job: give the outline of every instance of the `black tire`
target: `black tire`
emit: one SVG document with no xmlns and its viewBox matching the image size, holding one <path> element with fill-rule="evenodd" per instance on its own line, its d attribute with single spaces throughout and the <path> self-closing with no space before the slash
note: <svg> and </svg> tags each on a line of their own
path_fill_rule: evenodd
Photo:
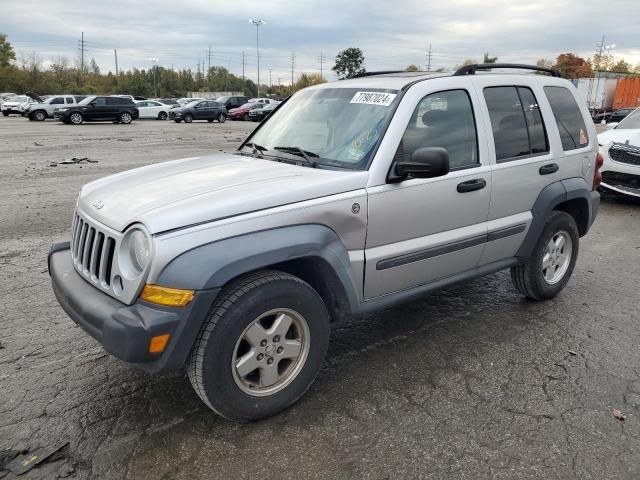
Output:
<svg viewBox="0 0 640 480">
<path fill-rule="evenodd" d="M 167 113 L 162 111 L 158 113 L 158 120 L 163 120 L 163 121 L 167 119 L 168 117 Z"/>
<path fill-rule="evenodd" d="M 297 277 L 278 271 L 262 271 L 242 277 L 225 288 L 213 305 L 197 337 L 188 364 L 188 375 L 193 387 L 204 403 L 221 416 L 234 421 L 247 422 L 275 415 L 296 402 L 311 386 L 320 368 L 327 349 L 329 338 L 329 316 L 323 300 L 312 287 Z M 256 396 L 241 389 L 232 366 L 237 345 L 248 327 L 263 314 L 279 308 L 294 310 L 304 318 L 309 331 L 306 357 L 294 376 L 279 390 L 265 396 Z"/>
<path fill-rule="evenodd" d="M 133 119 L 133 117 L 131 113 L 127 112 L 123 112 L 120 114 L 119 121 L 121 123 L 127 125 L 131 123 Z"/>
<path fill-rule="evenodd" d="M 185 115 L 184 115 L 183 119 L 185 122 L 186 123 L 192 123 L 193 119 L 193 116 L 191 114 L 187 114 Z"/>
<path fill-rule="evenodd" d="M 7 117 L 9 116 L 9 112 L 2 112 L 3 116 Z"/>
<path fill-rule="evenodd" d="M 208 123 L 212 123 L 214 119 L 207 119 Z"/>
<path fill-rule="evenodd" d="M 37 121 L 45 121 L 47 117 L 47 113 L 42 110 L 38 110 L 29 115 L 29 118 L 34 120 Z"/>
<path fill-rule="evenodd" d="M 522 264 L 511 268 L 511 276 L 513 284 L 517 290 L 531 300 L 546 300 L 554 297 L 563 290 L 572 275 L 579 252 L 579 232 L 574 218 L 566 212 L 558 211 L 553 212 L 531 256 Z M 550 284 L 544 277 L 543 262 L 547 246 L 553 238 L 562 233 L 567 233 L 571 241 L 570 259 L 566 268 L 560 279 Z"/>
<path fill-rule="evenodd" d="M 226 115 L 224 113 L 220 113 L 217 119 L 219 123 L 224 123 L 226 120 Z"/>
<path fill-rule="evenodd" d="M 181 119 L 175 119 L 175 121 L 174 119 L 175 123 L 180 123 L 181 121 Z"/>
<path fill-rule="evenodd" d="M 69 122 L 75 125 L 80 125 L 84 120 L 83 115 L 79 112 L 72 112 L 69 116 Z"/>
<path fill-rule="evenodd" d="M 245 113 L 242 118 L 243 121 L 248 121 L 249 119 L 249 114 L 247 113 Z"/>
</svg>

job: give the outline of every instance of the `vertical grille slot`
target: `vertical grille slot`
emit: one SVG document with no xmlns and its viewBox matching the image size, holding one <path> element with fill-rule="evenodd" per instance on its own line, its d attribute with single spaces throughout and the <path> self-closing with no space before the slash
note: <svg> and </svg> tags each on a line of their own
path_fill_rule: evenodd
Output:
<svg viewBox="0 0 640 480">
<path fill-rule="evenodd" d="M 92 267 L 91 274 L 94 280 L 100 280 L 100 269 L 102 261 L 103 249 L 105 236 L 102 232 L 98 232 L 96 239 L 96 244 L 94 248 L 92 263 Z"/>
<path fill-rule="evenodd" d="M 105 278 L 104 279 L 105 283 L 109 286 L 111 285 L 111 277 L 112 265 L 114 257 L 115 249 L 115 240 L 110 237 L 107 238 L 106 253 L 107 253 L 106 258 Z"/>
<path fill-rule="evenodd" d="M 87 274 L 90 270 L 90 265 L 92 256 L 92 252 L 94 245 L 95 235 L 96 231 L 94 227 L 89 227 L 86 237 L 84 254 L 83 261 L 83 268 Z"/>
<path fill-rule="evenodd" d="M 83 222 L 82 222 L 78 244 L 78 252 L 77 257 L 78 263 L 81 269 L 82 269 L 83 262 L 85 249 L 85 242 L 88 229 L 88 224 Z"/>
</svg>

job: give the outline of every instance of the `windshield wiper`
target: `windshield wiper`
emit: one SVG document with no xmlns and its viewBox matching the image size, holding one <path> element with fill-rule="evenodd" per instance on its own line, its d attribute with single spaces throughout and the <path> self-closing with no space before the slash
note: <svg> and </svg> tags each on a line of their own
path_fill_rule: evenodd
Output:
<svg viewBox="0 0 640 480">
<path fill-rule="evenodd" d="M 274 147 L 274 150 L 276 150 L 296 155 L 301 156 L 310 167 L 316 168 L 318 163 L 310 157 L 319 158 L 319 155 L 313 152 L 305 150 L 299 147 L 295 146 L 285 147 L 284 145 L 279 147 Z"/>
<path fill-rule="evenodd" d="M 248 147 L 252 148 L 252 153 L 253 157 L 255 157 L 259 154 L 259 158 L 263 158 L 262 153 L 268 150 L 268 149 L 262 146 L 252 142 L 248 142 L 243 145 L 243 147 Z"/>
</svg>

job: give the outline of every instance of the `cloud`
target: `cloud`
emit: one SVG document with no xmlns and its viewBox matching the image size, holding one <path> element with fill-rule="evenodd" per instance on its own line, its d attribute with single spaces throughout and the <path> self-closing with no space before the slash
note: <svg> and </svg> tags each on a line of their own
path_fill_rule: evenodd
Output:
<svg viewBox="0 0 640 480">
<path fill-rule="evenodd" d="M 325 72 L 329 70 L 337 51 L 354 45 L 363 49 L 369 70 L 403 68 L 410 63 L 425 64 L 427 44 L 432 44 L 432 66 L 450 68 L 469 58 L 480 60 L 485 51 L 505 61 L 535 62 L 538 58 L 553 58 L 563 52 L 572 51 L 584 56 L 591 56 L 602 37 L 617 45 L 615 52 L 633 63 L 640 63 L 640 39 L 637 35 L 636 19 L 640 17 L 640 3 L 636 0 L 612 0 L 606 3 L 572 0 L 541 0 L 526 3 L 509 0 L 450 0 L 446 2 L 358 0 L 347 2 L 340 0 L 277 1 L 237 0 L 233 2 L 205 0 L 158 0 L 143 2 L 124 0 L 97 1 L 93 0 L 2 0 L 3 27 L 20 55 L 36 51 L 43 61 L 62 55 L 75 58 L 81 31 L 85 32 L 88 58 L 94 57 L 103 70 L 114 70 L 114 48 L 118 49 L 120 68 L 149 67 L 151 57 L 159 58 L 162 66 L 195 69 L 198 62 L 208 64 L 208 46 L 213 47 L 212 64 L 226 66 L 239 75 L 242 70 L 241 56 L 244 51 L 247 59 L 245 73 L 255 79 L 257 63 L 254 28 L 248 18 L 262 18 L 268 22 L 261 30 L 261 80 L 266 79 L 271 68 L 274 84 L 278 77 L 285 83 L 290 77 L 290 56 L 295 51 L 297 73 L 319 70 L 318 60 L 321 50 L 326 57 Z"/>
</svg>

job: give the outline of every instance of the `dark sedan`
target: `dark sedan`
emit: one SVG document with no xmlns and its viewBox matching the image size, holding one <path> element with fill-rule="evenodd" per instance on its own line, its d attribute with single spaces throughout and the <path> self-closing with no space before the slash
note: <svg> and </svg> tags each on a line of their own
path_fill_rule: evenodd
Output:
<svg viewBox="0 0 640 480">
<path fill-rule="evenodd" d="M 266 118 L 280 103 L 272 103 L 267 105 L 262 108 L 257 108 L 249 112 L 249 120 L 253 121 L 260 122 Z"/>
<path fill-rule="evenodd" d="M 209 122 L 216 120 L 221 123 L 225 123 L 227 116 L 227 111 L 225 106 L 221 103 L 209 100 L 198 100 L 189 103 L 181 107 L 174 108 L 169 111 L 169 118 L 177 123 L 183 121 L 186 123 L 190 123 L 195 120 L 206 120 Z"/>
</svg>

